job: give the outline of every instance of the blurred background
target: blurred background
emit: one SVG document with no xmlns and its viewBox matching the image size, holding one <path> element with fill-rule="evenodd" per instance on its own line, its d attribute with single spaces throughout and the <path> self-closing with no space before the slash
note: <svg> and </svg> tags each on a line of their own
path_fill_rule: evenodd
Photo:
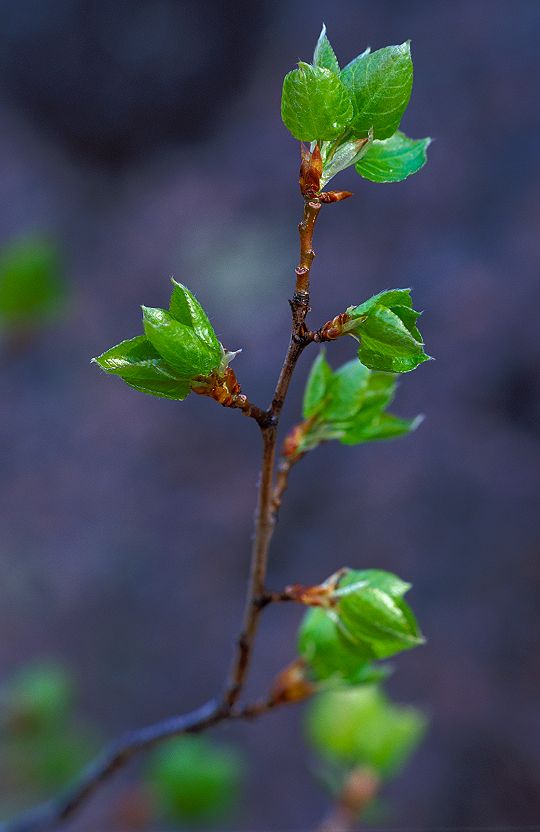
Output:
<svg viewBox="0 0 540 832">
<path fill-rule="evenodd" d="M 90 365 L 90 357 L 140 331 L 139 304 L 165 305 L 172 274 L 197 293 L 227 348 L 244 350 L 234 363 L 244 389 L 260 404 L 267 402 L 285 349 L 301 201 L 297 188 L 298 148 L 278 116 L 282 78 L 300 58 L 309 60 L 323 19 L 342 65 L 364 49 L 412 39 L 416 86 L 402 127 L 412 137 L 434 136 L 428 168 L 402 184 L 375 186 L 346 171 L 335 184 L 355 191 L 354 199 L 324 211 L 316 233 L 311 320 L 317 324 L 385 287 L 413 286 L 429 353 L 437 358 L 402 381 L 394 411 L 405 417 L 425 413 L 422 428 L 404 440 L 355 448 L 326 445 L 296 468 L 273 544 L 269 582 L 276 589 L 291 581 L 317 582 L 341 565 L 387 568 L 415 584 L 410 600 L 428 637 L 428 646 L 398 658 L 388 691 L 397 699 L 423 708 L 432 724 L 409 768 L 386 789 L 392 808 L 380 825 L 413 827 L 523 825 L 540 822 L 540 465 L 539 330 L 540 121 L 538 95 L 540 4 L 534 0 L 455 0 L 451 2 L 372 0 L 221 2 L 66 0 L 1 0 L 0 5 L 0 250 L 47 241 L 52 288 L 46 321 L 4 325 L 0 349 L 0 673 L 2 682 L 39 660 L 66 667 L 78 691 L 78 712 L 104 738 L 202 703 L 222 685 L 242 611 L 259 459 L 257 426 L 194 395 L 182 405 L 141 395 Z M 227 829 L 311 829 L 328 807 L 328 797 L 312 776 L 300 709 L 291 707 L 250 725 L 223 726 L 214 737 L 242 748 L 249 767 L 243 798 Z M 251 696 L 265 691 L 274 673 L 294 657 L 299 610 L 278 607 L 265 613 L 250 685 Z M 108 785 L 73 825 L 77 829 L 113 828 L 110 814 L 136 778 L 136 765 Z M 285 425 L 297 421 L 303 382 L 312 359 L 305 354 L 284 414 Z M 14 789 L 3 797 L 6 810 L 34 798 Z M 350 344 L 336 344 L 329 356 L 334 366 L 352 355 Z"/>
</svg>

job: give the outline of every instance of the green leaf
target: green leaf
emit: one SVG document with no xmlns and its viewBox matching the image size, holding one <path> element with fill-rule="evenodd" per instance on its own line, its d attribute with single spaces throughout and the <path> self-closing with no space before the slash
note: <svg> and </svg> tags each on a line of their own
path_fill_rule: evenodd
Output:
<svg viewBox="0 0 540 832">
<path fill-rule="evenodd" d="M 126 384 L 136 391 L 162 398 L 178 401 L 184 400 L 191 390 L 190 381 L 185 379 L 171 380 L 164 380 L 142 379 L 135 382 L 133 379 L 123 378 Z"/>
<path fill-rule="evenodd" d="M 324 161 L 321 179 L 321 188 L 324 188 L 331 179 L 340 172 L 357 163 L 363 156 L 367 150 L 369 143 L 364 139 L 353 139 L 340 144 L 328 161 Z"/>
<path fill-rule="evenodd" d="M 208 347 L 217 354 L 221 352 L 221 347 L 213 328 L 202 306 L 190 290 L 185 286 L 172 278 L 173 290 L 170 301 L 169 312 L 178 322 L 192 327 L 195 332 Z"/>
<path fill-rule="evenodd" d="M 184 400 L 190 391 L 190 380 L 182 375 L 165 361 L 145 336 L 138 336 L 120 343 L 92 360 L 100 366 L 105 372 L 120 376 L 130 387 L 141 392 L 159 397 L 175 400 Z"/>
<path fill-rule="evenodd" d="M 65 301 L 66 287 L 63 278 L 63 269 L 58 249 L 53 243 L 38 237 L 30 237 L 16 242 L 5 248 L 0 257 L 0 320 L 9 325 L 18 325 L 32 323 L 55 317 L 62 309 Z"/>
<path fill-rule="evenodd" d="M 416 340 L 407 327 L 394 311 L 382 306 L 375 306 L 366 320 L 355 332 L 360 336 L 361 343 L 358 355 L 361 362 L 372 369 L 390 372 L 402 373 L 411 371 L 430 358 L 424 352 L 423 343 Z"/>
<path fill-rule="evenodd" d="M 328 390 L 333 374 L 331 368 L 326 360 L 324 352 L 320 351 L 311 368 L 306 385 L 303 401 L 303 415 L 305 419 L 309 419 L 321 408 Z"/>
<path fill-rule="evenodd" d="M 411 420 L 401 419 L 385 412 L 393 398 L 396 385 L 395 376 L 387 372 L 370 371 L 364 364 L 356 360 L 348 362 L 334 373 L 321 352 L 311 369 L 304 396 L 303 416 L 306 421 L 299 426 L 296 451 L 304 454 L 322 442 L 334 439 L 350 445 L 398 437 L 414 430 L 421 422 L 421 417 Z M 365 314 L 356 316 L 352 309 L 352 326 L 357 328 L 367 319 L 370 312 L 377 307 L 376 299 L 385 298 L 402 302 L 398 308 L 404 315 L 410 315 L 410 326 L 417 314 L 404 304 L 411 301 L 406 290 L 394 290 L 380 295 L 362 305 Z"/>
<path fill-rule="evenodd" d="M 346 588 L 350 591 L 350 586 L 354 587 L 358 585 L 367 585 L 385 592 L 391 596 L 399 598 L 405 595 L 411 588 L 411 584 L 404 581 L 396 575 L 384 570 L 375 569 L 355 570 L 350 568 L 340 580 L 338 593 Z"/>
<path fill-rule="evenodd" d="M 387 587 L 382 587 L 379 575 L 349 584 L 340 585 L 335 594 L 339 601 L 335 611 L 347 632 L 347 636 L 361 644 L 368 640 L 377 658 L 386 658 L 400 651 L 422 644 L 424 640 L 410 608 L 400 597 L 390 593 Z"/>
<path fill-rule="evenodd" d="M 150 759 L 146 779 L 159 807 L 160 812 L 173 822 L 208 823 L 221 820 L 228 815 L 238 796 L 244 769 L 243 761 L 237 749 L 216 744 L 202 736 L 185 736 L 168 741 L 154 752 Z"/>
<path fill-rule="evenodd" d="M 417 709 L 393 704 L 376 686 L 359 686 L 327 691 L 315 697 L 307 713 L 306 730 L 308 738 L 317 751 L 326 758 L 351 766 L 365 766 L 373 769 L 383 778 L 394 777 L 408 760 L 423 738 L 427 727 L 426 717 Z"/>
<path fill-rule="evenodd" d="M 313 58 L 313 63 L 315 66 L 327 69 L 339 76 L 340 70 L 338 61 L 334 51 L 326 34 L 326 27 L 324 22 L 315 48 Z"/>
<path fill-rule="evenodd" d="M 181 323 L 168 312 L 162 309 L 142 306 L 143 314 L 144 328 L 146 336 L 153 346 L 166 362 L 176 369 L 184 377 L 193 377 L 199 375 L 208 375 L 219 366 L 221 358 L 221 351 L 211 347 L 188 325 Z"/>
<path fill-rule="evenodd" d="M 177 372 L 169 365 L 165 361 L 145 336 L 138 336 L 122 342 L 92 360 L 100 366 L 105 372 L 134 380 L 143 379 L 161 381 L 166 379 L 175 381 L 179 377 Z"/>
<path fill-rule="evenodd" d="M 357 137 L 367 137 L 371 129 L 375 139 L 388 139 L 397 129 L 410 98 L 413 78 L 413 67 L 410 52 L 410 41 L 398 45 L 386 47 L 371 53 L 364 53 L 353 60 L 342 70 L 341 77 L 351 96 L 354 112 L 351 124 Z"/>
<path fill-rule="evenodd" d="M 351 320 L 345 325 L 345 330 L 359 338 L 361 343 L 358 355 L 361 362 L 371 369 L 389 372 L 401 373 L 411 371 L 430 357 L 424 353 L 424 345 L 416 323 L 420 313 L 412 309 L 412 302 L 409 289 L 383 291 L 357 307 L 352 307 L 347 310 Z"/>
<path fill-rule="evenodd" d="M 356 164 L 356 170 L 364 178 L 374 182 L 400 182 L 421 169 L 427 163 L 427 149 L 431 141 L 430 137 L 417 140 L 409 138 L 398 130 L 394 135 L 383 141 L 376 140 L 367 144 L 365 152 Z"/>
<path fill-rule="evenodd" d="M 281 114 L 284 123 L 294 137 L 302 141 L 319 141 L 337 138 L 351 119 L 353 110 L 348 92 L 341 80 L 330 70 L 300 62 L 298 68 L 288 73 L 284 80 L 281 107 Z"/>
<path fill-rule="evenodd" d="M 50 663 L 40 663 L 24 668 L 8 683 L 6 693 L 7 710 L 13 719 L 15 724 L 20 726 L 26 731 L 32 732 L 46 728 L 57 727 L 59 723 L 69 719 L 72 708 L 74 695 L 72 678 L 63 667 Z"/>
<path fill-rule="evenodd" d="M 362 443 L 374 441 L 388 440 L 409 434 L 416 430 L 423 420 L 423 416 L 418 416 L 411 420 L 402 419 L 391 414 L 381 413 L 372 418 L 369 422 L 365 422 L 358 424 L 353 424 L 345 430 L 340 441 L 345 445 L 356 445 Z"/>
<path fill-rule="evenodd" d="M 341 626 L 336 616 L 330 611 L 319 608 L 312 608 L 305 613 L 298 635 L 298 651 L 307 663 L 318 681 L 335 680 L 350 683 L 358 683 L 366 676 L 366 671 L 375 655 L 369 644 L 357 644 L 338 634 Z"/>
<path fill-rule="evenodd" d="M 352 361 L 346 363 L 335 372 L 331 384 L 328 404 L 324 407 L 324 419 L 333 423 L 340 423 L 352 419 L 362 406 L 365 391 L 368 385 L 370 375 L 369 370 L 357 361 Z"/>
</svg>

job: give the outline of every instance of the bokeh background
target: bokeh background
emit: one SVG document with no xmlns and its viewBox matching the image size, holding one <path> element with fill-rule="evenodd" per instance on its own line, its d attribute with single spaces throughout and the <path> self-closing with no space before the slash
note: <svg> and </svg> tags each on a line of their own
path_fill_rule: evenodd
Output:
<svg viewBox="0 0 540 832">
<path fill-rule="evenodd" d="M 138 304 L 165 305 L 171 274 L 189 285 L 204 303 L 227 347 L 244 349 L 234 365 L 246 391 L 261 404 L 268 399 L 288 337 L 288 313 L 301 204 L 296 184 L 298 148 L 279 120 L 281 79 L 299 58 L 309 59 L 323 19 L 343 64 L 360 51 L 412 38 L 416 80 L 403 128 L 412 136 L 434 136 L 428 168 L 403 184 L 380 186 L 341 173 L 338 185 L 355 191 L 354 199 L 325 211 L 317 229 L 312 321 L 322 321 L 384 287 L 413 286 L 430 352 L 437 359 L 403 380 L 394 410 L 403 416 L 427 415 L 419 432 L 404 440 L 349 450 L 328 444 L 296 469 L 272 548 L 270 584 L 318 581 L 342 564 L 389 568 L 415 584 L 411 600 L 430 642 L 399 659 L 389 688 L 395 699 L 424 707 L 431 717 L 431 730 L 408 770 L 386 790 L 394 809 L 384 824 L 410 827 L 520 825 L 540 823 L 540 559 L 539 392 L 540 119 L 538 106 L 540 5 L 536 0 L 409 0 L 231 2 L 4 0 L 0 4 L 0 246 L 31 233 L 46 233 L 62 248 L 70 299 L 65 316 L 4 356 L 0 373 L 0 671 L 3 679 L 35 659 L 51 658 L 71 668 L 80 691 L 80 710 L 109 736 L 200 703 L 220 688 L 242 611 L 259 455 L 256 425 L 195 395 L 182 405 L 142 396 L 89 365 L 90 357 L 140 329 Z M 223 727 L 215 735 L 242 745 L 250 761 L 248 786 L 234 829 L 312 829 L 329 801 L 311 774 L 299 709 L 288 709 L 248 726 Z M 294 656 L 298 610 L 282 608 L 265 614 L 249 691 L 264 692 L 273 673 Z M 108 786 L 74 825 L 82 831 L 104 826 L 108 802 L 136 777 L 136 766 Z M 285 424 L 298 418 L 302 384 L 311 360 L 305 354 L 284 415 Z M 336 363 L 351 356 L 351 344 L 337 344 L 330 357 Z"/>
</svg>

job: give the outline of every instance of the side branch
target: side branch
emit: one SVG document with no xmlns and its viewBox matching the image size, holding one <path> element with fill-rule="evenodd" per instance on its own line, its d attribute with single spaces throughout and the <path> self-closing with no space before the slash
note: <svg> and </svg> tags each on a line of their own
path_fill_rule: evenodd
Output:
<svg viewBox="0 0 540 832">
<path fill-rule="evenodd" d="M 235 709 L 226 709 L 216 700 L 212 700 L 192 712 L 172 717 L 125 735 L 105 748 L 101 755 L 91 762 L 81 774 L 78 779 L 65 793 L 10 822 L 0 823 L 0 832 L 45 832 L 68 820 L 94 793 L 102 783 L 115 773 L 140 752 L 150 749 L 165 740 L 185 734 L 199 733 L 221 722 L 229 720 L 250 720 L 265 714 L 277 707 L 300 700 L 272 695 L 267 699 Z"/>
</svg>

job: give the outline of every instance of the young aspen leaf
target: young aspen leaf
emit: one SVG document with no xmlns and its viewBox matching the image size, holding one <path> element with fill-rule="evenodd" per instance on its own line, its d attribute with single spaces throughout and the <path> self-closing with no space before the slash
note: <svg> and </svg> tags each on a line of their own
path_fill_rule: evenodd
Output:
<svg viewBox="0 0 540 832">
<path fill-rule="evenodd" d="M 398 45 L 385 47 L 374 52 L 364 52 L 348 64 L 341 72 L 341 77 L 350 94 L 354 110 L 351 126 L 356 137 L 368 136 L 371 129 L 376 140 L 390 138 L 397 129 L 411 96 L 413 77 L 413 68 L 410 51 L 410 41 Z"/>
<path fill-rule="evenodd" d="M 421 644 L 424 640 L 412 611 L 402 597 L 411 586 L 394 575 L 381 570 L 369 569 L 365 570 L 345 570 L 332 590 L 324 594 L 323 607 L 310 610 L 305 616 L 299 632 L 299 651 L 312 670 L 317 679 L 322 680 L 338 677 L 349 683 L 357 682 L 357 676 L 372 659 L 383 659 Z M 321 595 L 313 594 L 314 603 L 321 604 Z"/>
<path fill-rule="evenodd" d="M 381 371 L 397 373 L 409 372 L 430 358 L 424 351 L 424 343 L 415 322 L 421 314 L 413 309 L 409 289 L 383 291 L 361 305 L 347 309 L 341 334 L 351 334 L 360 341 L 358 356 L 361 362 L 368 368 Z"/>
<path fill-rule="evenodd" d="M 332 369 L 326 360 L 324 352 L 322 350 L 316 358 L 311 368 L 306 385 L 303 400 L 303 414 L 305 419 L 311 418 L 320 410 L 324 403 L 325 397 L 328 395 L 333 375 Z"/>
<path fill-rule="evenodd" d="M 236 353 L 227 351 L 222 347 L 204 310 L 193 294 L 183 285 L 173 280 L 173 290 L 168 311 L 162 309 L 143 307 L 145 335 L 121 342 L 93 360 L 106 372 L 120 377 L 135 390 L 160 397 L 175 400 L 184 400 L 195 384 L 200 386 L 201 380 L 215 373 L 219 375 L 225 373 L 228 365 Z"/>
<path fill-rule="evenodd" d="M 395 376 L 389 373 L 373 372 L 356 360 L 350 361 L 334 372 L 321 351 L 312 366 L 305 389 L 303 405 L 304 422 L 294 428 L 286 445 L 286 455 L 291 457 L 311 450 L 324 441 L 336 439 L 347 446 L 402 436 L 416 429 L 422 419 L 404 420 L 385 412 L 393 399 L 396 386 Z"/>
<path fill-rule="evenodd" d="M 367 766 L 380 776 L 386 779 L 396 775 L 412 754 L 424 736 L 428 721 L 418 709 L 393 704 L 377 686 L 367 686 L 346 688 L 324 692 L 315 698 L 308 712 L 306 728 L 308 738 L 315 748 L 325 757 L 349 766 Z"/>
<path fill-rule="evenodd" d="M 335 53 L 326 34 L 326 27 L 324 22 L 315 48 L 313 58 L 313 62 L 314 66 L 322 67 L 331 71 L 339 76 L 340 72 L 339 64 Z"/>
<path fill-rule="evenodd" d="M 358 645 L 339 635 L 340 623 L 338 618 L 326 609 L 312 608 L 306 612 L 298 633 L 298 651 L 308 665 L 313 676 L 318 681 L 333 681 L 349 684 L 358 684 L 388 675 L 388 668 L 384 667 L 377 668 L 371 663 L 375 656 L 369 645 Z"/>
<path fill-rule="evenodd" d="M 424 640 L 412 611 L 402 598 L 409 586 L 390 573 L 386 580 L 379 570 L 370 570 L 366 571 L 350 570 L 340 581 L 334 596 L 339 599 L 336 610 L 344 629 L 353 641 L 358 640 L 361 645 L 365 640 L 370 643 L 377 658 L 386 658 L 402 650 L 422 644 Z"/>
<path fill-rule="evenodd" d="M 324 162 L 322 174 L 320 181 L 320 187 L 324 188 L 331 179 L 340 172 L 360 161 L 367 150 L 369 145 L 369 140 L 365 137 L 344 142 L 340 144 L 333 154 Z"/>
<path fill-rule="evenodd" d="M 340 79 L 332 70 L 318 66 L 314 66 L 299 61 L 298 68 L 290 72 L 285 76 L 282 93 L 281 114 L 284 123 L 294 137 L 302 141 L 315 141 L 328 140 L 337 138 L 351 119 L 353 111 L 349 93 Z"/>
<path fill-rule="evenodd" d="M 374 182 L 400 182 L 421 169 L 427 163 L 427 149 L 431 141 L 430 138 L 415 140 L 408 137 L 398 130 L 394 135 L 385 140 L 375 140 L 367 145 L 365 150 L 360 159 L 356 161 L 356 170 L 364 178 Z"/>
</svg>

